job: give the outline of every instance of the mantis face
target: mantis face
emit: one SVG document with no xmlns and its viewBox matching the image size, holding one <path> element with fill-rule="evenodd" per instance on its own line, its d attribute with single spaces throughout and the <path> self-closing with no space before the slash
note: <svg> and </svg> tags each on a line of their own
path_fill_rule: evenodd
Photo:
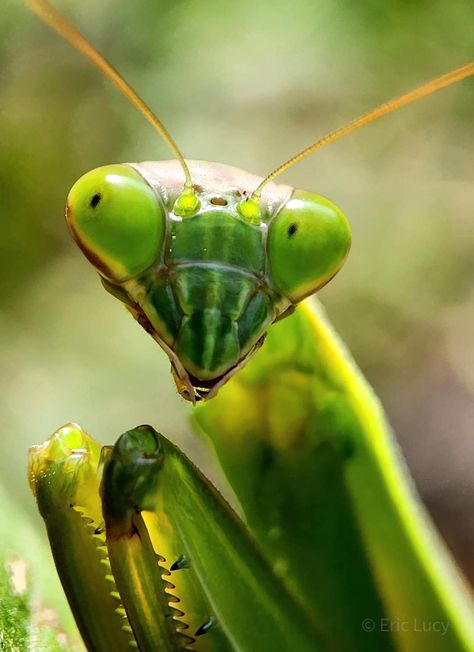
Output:
<svg viewBox="0 0 474 652">
<path fill-rule="evenodd" d="M 255 187 L 259 179 L 229 166 L 209 163 L 190 163 L 194 182 L 194 191 L 190 198 L 183 194 L 178 162 L 167 162 L 106 166 L 87 173 L 72 188 L 67 203 L 67 220 L 74 238 L 85 255 L 98 271 L 107 290 L 125 303 L 138 322 L 150 333 L 168 354 L 179 391 L 183 397 L 193 401 L 213 396 L 237 369 L 241 368 L 263 342 L 268 327 L 275 321 L 292 312 L 293 306 L 329 281 L 342 266 L 350 247 L 350 231 L 346 218 L 334 204 L 318 195 L 271 184 L 262 197 L 258 212 L 242 209 L 243 198 Z"/>
</svg>

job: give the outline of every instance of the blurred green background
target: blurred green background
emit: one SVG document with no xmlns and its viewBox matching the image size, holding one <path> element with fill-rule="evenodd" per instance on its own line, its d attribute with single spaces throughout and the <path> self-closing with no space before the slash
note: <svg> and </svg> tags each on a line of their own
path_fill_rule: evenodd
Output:
<svg viewBox="0 0 474 652">
<path fill-rule="evenodd" d="M 0 479 L 20 506 L 35 518 L 25 474 L 27 446 L 40 442 L 64 422 L 75 420 L 104 442 L 112 442 L 123 430 L 148 421 L 184 448 L 220 482 L 210 456 L 188 430 L 187 407 L 176 394 L 165 355 L 135 323 L 119 303 L 104 292 L 94 272 L 71 241 L 63 219 L 65 199 L 71 184 L 87 170 L 106 163 L 170 158 L 166 147 L 137 113 L 101 75 L 17 1 L 3 0 L 0 15 L 0 210 L 2 229 L 0 264 L 1 437 Z M 345 270 L 320 294 L 329 315 L 384 403 L 425 503 L 466 572 L 474 581 L 474 435 L 474 350 L 472 343 L 474 288 L 472 165 L 468 144 L 472 139 L 473 84 L 469 80 L 422 101 L 319 152 L 286 173 L 280 181 L 326 194 L 345 211 L 353 227 L 354 244 Z M 469 60 L 473 50 L 474 4 L 468 0 L 395 1 L 251 0 L 81 0 L 56 3 L 133 84 L 164 121 L 188 158 L 221 161 L 263 175 L 316 138 L 380 103 Z"/>
</svg>

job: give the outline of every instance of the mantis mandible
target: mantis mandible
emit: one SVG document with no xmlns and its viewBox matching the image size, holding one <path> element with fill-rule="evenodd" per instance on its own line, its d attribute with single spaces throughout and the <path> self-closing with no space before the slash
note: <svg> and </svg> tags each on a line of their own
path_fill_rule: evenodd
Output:
<svg viewBox="0 0 474 652">
<path fill-rule="evenodd" d="M 186 160 L 162 123 L 114 68 L 45 0 L 29 0 L 33 9 L 109 78 L 155 127 L 176 157 L 174 161 L 115 164 L 93 170 L 79 179 L 68 194 L 66 219 L 76 243 L 98 272 L 105 289 L 120 300 L 167 354 L 181 396 L 195 404 L 194 422 L 209 438 L 240 503 L 253 537 L 206 480 L 176 448 L 147 425 L 124 434 L 113 449 L 101 449 L 74 424 L 60 430 L 46 444 L 31 451 L 31 482 L 47 526 L 57 565 L 82 634 L 90 650 L 133 645 L 142 649 L 296 649 L 300 650 L 417 649 L 413 630 L 390 631 L 378 626 L 369 638 L 361 625 L 365 618 L 437 619 L 450 624 L 448 638 L 430 637 L 430 649 L 474 650 L 470 602 L 408 484 L 379 407 L 321 313 L 309 303 L 296 307 L 336 276 L 349 252 L 351 235 L 346 217 L 332 202 L 317 194 L 273 183 L 277 176 L 314 151 L 383 116 L 474 74 L 474 63 L 468 63 L 382 105 L 309 145 L 264 178 L 221 164 Z M 95 589 L 91 541 L 82 533 L 79 518 L 87 519 L 107 556 L 104 562 L 118 607 L 107 604 L 108 588 Z M 176 616 L 169 611 L 175 589 L 184 605 Z M 68 549 L 89 568 L 88 574 L 68 558 Z M 126 620 L 123 631 L 115 624 L 116 612 Z M 161 570 L 154 562 L 157 550 L 162 557 Z"/>
</svg>

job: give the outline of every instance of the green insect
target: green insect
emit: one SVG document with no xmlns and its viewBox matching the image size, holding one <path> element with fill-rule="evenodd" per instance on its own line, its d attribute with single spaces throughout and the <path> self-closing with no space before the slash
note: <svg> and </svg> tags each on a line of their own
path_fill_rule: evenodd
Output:
<svg viewBox="0 0 474 652">
<path fill-rule="evenodd" d="M 468 64 L 380 107 L 316 142 L 280 166 L 263 180 L 241 170 L 215 163 L 187 162 L 160 121 L 112 67 L 49 4 L 32 1 L 32 6 L 56 29 L 108 76 L 158 130 L 178 158 L 174 161 L 106 166 L 89 172 L 76 182 L 68 197 L 66 217 L 73 236 L 85 255 L 98 271 L 105 288 L 124 303 L 138 321 L 156 340 L 169 356 L 175 381 L 182 396 L 192 401 L 213 397 L 219 389 L 260 347 L 271 324 L 290 314 L 298 303 L 325 285 L 341 269 L 350 247 L 350 229 L 344 214 L 329 200 L 314 193 L 271 183 L 276 176 L 318 148 L 386 114 L 472 74 L 474 65 Z"/>
<path fill-rule="evenodd" d="M 343 263 L 350 246 L 350 230 L 344 215 L 329 201 L 312 193 L 293 190 L 285 186 L 271 187 L 265 194 L 259 207 L 243 203 L 242 197 L 259 181 L 247 173 L 224 165 L 193 162 L 189 164 L 194 182 L 192 194 L 183 194 L 180 182 L 181 170 L 179 164 L 169 161 L 102 167 L 83 176 L 73 187 L 68 197 L 67 220 L 74 237 L 86 256 L 98 270 L 105 288 L 125 303 L 137 320 L 157 341 L 169 355 L 177 385 L 182 395 L 192 400 L 211 397 L 260 347 L 271 324 L 292 312 L 296 303 L 313 293 L 334 276 Z"/>
<path fill-rule="evenodd" d="M 102 448 L 73 423 L 63 427 L 29 455 L 30 482 L 46 525 L 59 574 L 88 650 L 190 650 L 415 651 L 474 651 L 473 604 L 425 515 L 401 463 L 380 406 L 318 308 L 311 301 L 295 307 L 331 280 L 344 263 L 350 247 L 350 228 L 342 212 L 323 196 L 273 183 L 275 177 L 311 152 L 380 117 L 474 73 L 472 62 L 373 110 L 309 146 L 263 179 L 222 164 L 186 161 L 162 124 L 115 70 L 46 0 L 30 0 L 31 7 L 111 79 L 156 128 L 176 155 L 176 161 L 110 165 L 89 172 L 76 182 L 69 194 L 66 217 L 75 241 L 98 272 L 105 289 L 118 298 L 167 353 L 180 394 L 194 403 L 205 398 L 193 413 L 194 424 L 208 438 L 239 502 L 245 520 L 239 518 L 204 477 L 178 449 L 149 426 L 140 426 L 122 435 L 115 446 Z M 416 623 L 433 624 L 421 644 Z M 389 623 L 403 623 L 397 631 Z"/>
</svg>

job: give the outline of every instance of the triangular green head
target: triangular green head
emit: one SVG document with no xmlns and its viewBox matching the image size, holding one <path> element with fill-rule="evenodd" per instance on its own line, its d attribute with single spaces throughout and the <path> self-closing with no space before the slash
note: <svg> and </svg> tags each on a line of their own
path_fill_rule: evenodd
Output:
<svg viewBox="0 0 474 652">
<path fill-rule="evenodd" d="M 270 183 L 266 187 L 254 212 L 247 200 L 261 179 L 243 171 L 222 164 L 189 162 L 194 184 L 191 194 L 182 193 L 182 170 L 176 161 L 105 166 L 91 171 L 79 179 L 70 192 L 67 205 L 67 221 L 75 240 L 85 255 L 98 271 L 107 290 L 126 304 L 139 323 L 149 332 L 168 354 L 179 391 L 186 398 L 193 401 L 211 397 L 260 347 L 271 324 L 292 312 L 296 304 L 326 284 L 342 266 L 350 247 L 350 230 L 344 214 L 330 201 L 316 194 Z"/>
</svg>

